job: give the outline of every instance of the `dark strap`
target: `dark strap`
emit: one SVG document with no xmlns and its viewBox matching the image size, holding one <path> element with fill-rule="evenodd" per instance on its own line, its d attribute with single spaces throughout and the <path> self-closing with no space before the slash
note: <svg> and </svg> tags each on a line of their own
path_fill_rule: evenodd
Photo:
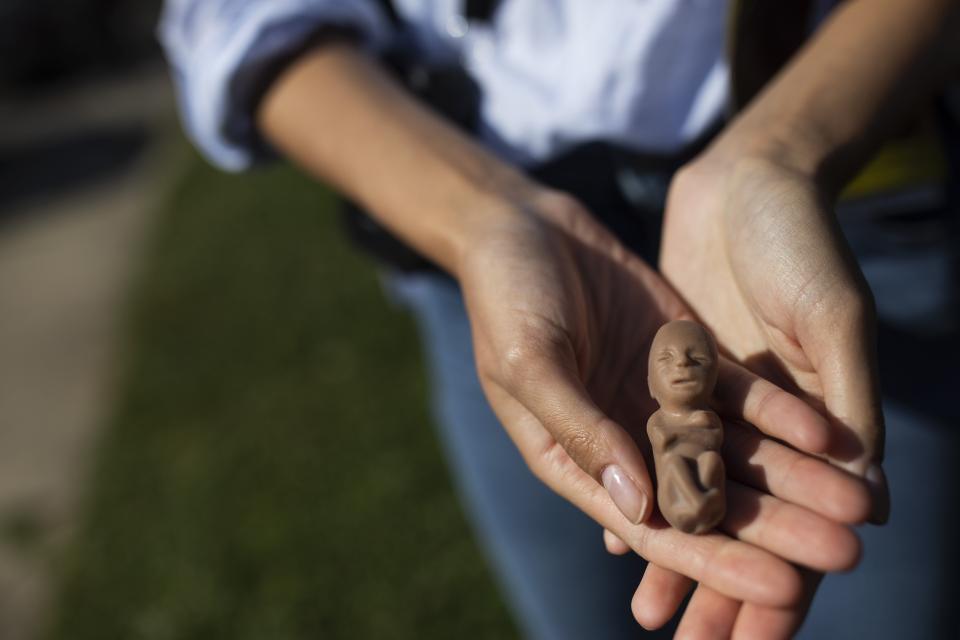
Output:
<svg viewBox="0 0 960 640">
<path fill-rule="evenodd" d="M 730 7 L 728 43 L 731 72 L 731 90 L 734 109 L 740 111 L 785 64 L 800 47 L 807 36 L 812 16 L 813 0 L 790 0 L 786 2 L 770 2 L 766 0 L 734 0 Z"/>
<path fill-rule="evenodd" d="M 476 22 L 487 22 L 491 21 L 500 3 L 500 0 L 465 0 L 465 14 L 468 20 Z"/>
<path fill-rule="evenodd" d="M 395 27 L 401 26 L 402 22 L 392 0 L 378 0 L 379 5 L 390 21 Z"/>
<path fill-rule="evenodd" d="M 500 0 L 465 0 L 463 6 L 465 17 L 469 20 L 475 22 L 490 22 L 500 4 Z M 378 0 L 381 7 L 391 22 L 396 26 L 402 26 L 402 20 L 394 4 L 393 0 Z"/>
</svg>

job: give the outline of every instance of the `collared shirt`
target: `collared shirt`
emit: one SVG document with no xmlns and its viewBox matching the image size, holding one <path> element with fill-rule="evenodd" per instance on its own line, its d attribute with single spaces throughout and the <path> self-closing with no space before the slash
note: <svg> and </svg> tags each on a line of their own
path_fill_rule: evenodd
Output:
<svg viewBox="0 0 960 640">
<path fill-rule="evenodd" d="M 724 113 L 728 92 L 728 71 L 723 54 L 727 3 L 722 0 L 503 0 L 491 22 L 475 23 L 465 20 L 461 0 L 394 0 L 405 27 L 404 40 L 427 62 L 462 64 L 482 89 L 480 138 L 503 157 L 523 165 L 545 159 L 586 140 L 609 140 L 643 151 L 666 153 L 678 150 L 710 127 Z M 399 34 L 376 0 L 167 0 L 158 33 L 172 67 L 187 133 L 212 162 L 230 171 L 248 168 L 265 149 L 252 122 L 252 95 L 271 63 L 297 49 L 322 25 L 348 26 L 360 34 L 363 45 L 374 53 L 396 44 Z"/>
</svg>

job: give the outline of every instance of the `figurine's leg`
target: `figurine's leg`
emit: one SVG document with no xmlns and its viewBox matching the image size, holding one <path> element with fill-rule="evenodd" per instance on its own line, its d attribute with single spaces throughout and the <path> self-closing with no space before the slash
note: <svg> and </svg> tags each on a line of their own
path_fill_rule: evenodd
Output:
<svg viewBox="0 0 960 640">
<path fill-rule="evenodd" d="M 664 469 L 663 479 L 665 488 L 669 489 L 670 493 L 678 498 L 682 503 L 676 505 L 677 509 L 695 511 L 699 509 L 704 499 L 702 491 L 695 481 L 687 459 L 676 454 L 666 453 L 661 458 Z"/>
<path fill-rule="evenodd" d="M 724 517 L 725 507 L 724 464 L 717 451 L 706 451 L 700 453 L 695 460 L 674 454 L 662 455 L 660 461 L 663 469 L 661 486 L 658 491 L 658 501 L 662 514 L 671 525 L 688 533 L 702 533 L 714 527 Z"/>
<path fill-rule="evenodd" d="M 718 490 L 722 489 L 725 481 L 725 475 L 724 464 L 722 458 L 718 452 L 712 450 L 708 450 L 699 455 L 697 460 L 699 479 L 702 486 L 707 490 Z"/>
</svg>

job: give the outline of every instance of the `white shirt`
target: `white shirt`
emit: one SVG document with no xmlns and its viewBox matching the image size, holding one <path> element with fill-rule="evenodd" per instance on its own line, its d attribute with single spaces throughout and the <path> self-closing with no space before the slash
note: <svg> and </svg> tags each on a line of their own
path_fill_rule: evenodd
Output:
<svg viewBox="0 0 960 640">
<path fill-rule="evenodd" d="M 694 139 L 722 115 L 727 101 L 728 73 L 723 54 L 727 3 L 723 0 L 503 0 L 491 23 L 466 23 L 459 0 L 395 0 L 395 6 L 408 28 L 418 52 L 429 62 L 459 61 L 477 81 L 483 94 L 480 138 L 507 159 L 523 164 L 543 160 L 579 142 L 601 139 L 652 152 L 673 152 Z M 253 80 L 270 62 L 291 51 L 325 23 L 356 28 L 371 51 L 380 51 L 395 42 L 396 31 L 375 0 L 167 0 L 158 32 L 173 70 L 188 135 L 215 164 L 232 171 L 247 168 L 264 149 L 253 125 L 250 102 Z"/>
</svg>

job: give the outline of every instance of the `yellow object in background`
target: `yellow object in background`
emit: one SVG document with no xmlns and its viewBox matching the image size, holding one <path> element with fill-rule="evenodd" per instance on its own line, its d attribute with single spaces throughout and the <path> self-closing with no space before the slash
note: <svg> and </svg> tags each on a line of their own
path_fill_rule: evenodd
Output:
<svg viewBox="0 0 960 640">
<path fill-rule="evenodd" d="M 920 120 L 908 134 L 891 139 L 878 152 L 871 161 L 843 191 L 840 200 L 847 201 L 919 189 L 942 189 L 947 177 L 947 161 L 939 131 L 932 115 Z"/>
</svg>

